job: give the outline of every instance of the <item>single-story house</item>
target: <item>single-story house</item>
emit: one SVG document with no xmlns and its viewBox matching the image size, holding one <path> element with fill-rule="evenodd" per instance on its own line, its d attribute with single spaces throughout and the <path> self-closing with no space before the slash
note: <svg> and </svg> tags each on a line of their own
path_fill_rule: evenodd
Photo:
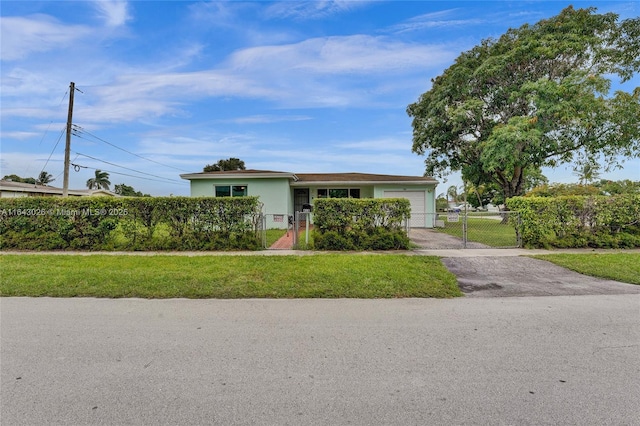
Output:
<svg viewBox="0 0 640 426">
<path fill-rule="evenodd" d="M 438 182 L 431 177 L 354 173 L 297 173 L 257 170 L 237 170 L 233 171 L 204 172 L 179 175 L 184 179 L 189 180 L 191 196 L 257 196 L 263 205 L 263 213 L 267 215 L 291 215 L 298 211 L 302 211 L 306 205 L 313 205 L 315 198 L 406 198 L 410 200 L 412 212 L 411 227 L 432 227 L 435 222 L 435 189 Z"/>
<path fill-rule="evenodd" d="M 62 188 L 5 180 L 0 180 L 0 198 L 34 197 L 39 196 L 62 196 L 63 192 Z M 108 190 L 68 189 L 68 196 L 116 196 L 116 194 Z"/>
</svg>

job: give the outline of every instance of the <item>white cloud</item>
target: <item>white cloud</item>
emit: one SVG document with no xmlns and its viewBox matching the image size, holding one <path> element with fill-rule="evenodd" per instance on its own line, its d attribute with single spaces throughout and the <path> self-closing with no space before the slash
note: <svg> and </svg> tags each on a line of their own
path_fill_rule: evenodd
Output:
<svg viewBox="0 0 640 426">
<path fill-rule="evenodd" d="M 129 6 L 126 1 L 118 0 L 96 0 L 93 4 L 100 16 L 108 27 L 117 27 L 125 25 L 131 18 L 129 14 Z"/>
<path fill-rule="evenodd" d="M 435 45 L 413 44 L 387 40 L 386 38 L 363 35 L 351 35 L 308 39 L 298 43 L 275 46 L 263 46 L 244 49 L 233 54 L 230 59 L 230 67 L 236 70 L 244 71 L 251 70 L 278 72 L 288 71 L 327 74 L 379 73 L 410 68 L 430 66 L 447 62 L 451 59 L 452 53 L 443 46 Z"/>
<path fill-rule="evenodd" d="M 0 33 L 2 40 L 2 61 L 13 61 L 23 59 L 34 53 L 63 49 L 75 41 L 86 37 L 91 31 L 89 27 L 81 25 L 66 25 L 49 16 L 39 14 L 28 17 L 0 17 Z"/>
<path fill-rule="evenodd" d="M 459 9 L 449 9 L 446 10 L 419 15 L 409 19 L 399 24 L 390 27 L 389 30 L 400 33 L 405 32 L 417 31 L 436 28 L 463 27 L 482 24 L 484 20 L 475 18 L 467 19 L 447 19 L 447 17 L 459 12 Z"/>
<path fill-rule="evenodd" d="M 243 117 L 239 117 L 229 120 L 224 121 L 239 124 L 263 124 L 284 122 L 297 121 L 302 121 L 311 120 L 313 117 L 298 115 L 255 115 L 251 116 Z"/>
<path fill-rule="evenodd" d="M 320 19 L 325 17 L 343 13 L 362 7 L 367 5 L 368 1 L 340 0 L 334 0 L 330 1 L 293 1 L 277 2 L 270 5 L 266 11 L 266 16 L 270 18 L 276 18 L 285 19 L 289 18 L 301 20 Z"/>
<path fill-rule="evenodd" d="M 20 131 L 6 131 L 8 132 L 0 131 L 0 138 L 5 139 L 10 139 L 23 140 L 32 139 L 42 135 L 34 132 Z"/>
</svg>

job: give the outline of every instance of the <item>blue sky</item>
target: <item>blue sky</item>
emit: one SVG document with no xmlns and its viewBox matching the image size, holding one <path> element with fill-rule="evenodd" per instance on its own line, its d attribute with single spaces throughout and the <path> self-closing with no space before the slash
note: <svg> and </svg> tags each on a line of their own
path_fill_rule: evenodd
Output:
<svg viewBox="0 0 640 426">
<path fill-rule="evenodd" d="M 125 183 L 153 195 L 189 195 L 189 183 L 178 178 L 180 173 L 201 171 L 203 166 L 233 156 L 245 161 L 247 168 L 296 172 L 356 172 L 413 175 L 424 174 L 423 158 L 411 152 L 411 122 L 405 108 L 430 88 L 430 80 L 452 64 L 457 56 L 486 38 L 499 36 L 508 29 L 558 14 L 565 6 L 597 7 L 599 12 L 617 12 L 623 19 L 640 15 L 639 1 L 596 2 L 537 1 L 449 2 L 427 1 L 395 2 L 343 1 L 317 2 L 58 1 L 1 1 L 1 175 L 37 176 L 43 168 L 57 178 L 53 185 L 61 187 L 69 84 L 72 80 L 82 92 L 76 92 L 73 123 L 82 129 L 71 141 L 72 163 L 82 167 L 70 173 L 70 187 L 83 189 L 96 168 L 110 172 L 112 185 Z M 632 160 L 616 172 L 601 174 L 610 179 L 640 179 L 640 161 Z M 570 166 L 544 171 L 552 182 L 576 182 Z M 462 182 L 455 174 L 438 188 L 438 193 Z M 640 85 L 638 76 L 624 86 L 625 91 Z"/>
</svg>

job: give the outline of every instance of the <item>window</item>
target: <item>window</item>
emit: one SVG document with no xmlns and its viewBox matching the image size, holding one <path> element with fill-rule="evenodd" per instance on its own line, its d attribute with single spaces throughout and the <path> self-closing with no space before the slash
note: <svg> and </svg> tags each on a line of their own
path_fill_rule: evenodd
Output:
<svg viewBox="0 0 640 426">
<path fill-rule="evenodd" d="M 317 198 L 360 198 L 360 188 L 343 189 L 337 188 L 339 189 L 317 189 Z"/>
<path fill-rule="evenodd" d="M 231 196 L 230 190 L 230 186 L 215 186 L 215 196 L 218 197 L 227 197 Z"/>
<path fill-rule="evenodd" d="M 241 185 L 243 186 L 232 186 L 232 196 L 235 197 L 242 196 L 246 196 L 247 194 L 247 186 L 245 185 Z"/>
<path fill-rule="evenodd" d="M 218 186 L 215 186 L 215 197 L 229 197 L 231 196 L 236 197 L 243 196 L 247 196 L 247 185 L 222 185 Z"/>
<path fill-rule="evenodd" d="M 329 197 L 332 198 L 348 198 L 348 189 L 329 189 Z"/>
</svg>

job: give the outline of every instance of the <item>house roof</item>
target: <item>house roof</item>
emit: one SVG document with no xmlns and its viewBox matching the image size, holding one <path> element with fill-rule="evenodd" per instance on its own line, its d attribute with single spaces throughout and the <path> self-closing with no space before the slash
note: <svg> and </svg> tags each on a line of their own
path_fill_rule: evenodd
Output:
<svg viewBox="0 0 640 426">
<path fill-rule="evenodd" d="M 325 184 L 329 185 L 342 184 L 373 184 L 388 183 L 412 185 L 430 183 L 437 183 L 437 181 L 431 177 L 417 176 L 407 176 L 376 174 L 358 173 L 295 173 L 272 171 L 252 170 L 242 170 L 194 173 L 179 175 L 184 179 L 190 180 L 195 179 L 215 179 L 238 178 L 288 178 L 293 180 L 292 186 L 302 186 L 310 184 Z"/>
<path fill-rule="evenodd" d="M 15 192 L 48 195 L 62 195 L 64 189 L 56 187 L 4 180 L 0 180 L 0 191 Z M 69 189 L 68 191 L 68 195 L 73 196 L 84 196 L 103 195 L 116 196 L 113 192 L 107 190 Z"/>
<path fill-rule="evenodd" d="M 205 172 L 181 174 L 180 177 L 187 180 L 198 179 L 215 179 L 238 178 L 242 177 L 247 178 L 274 178 L 278 177 L 283 178 L 293 178 L 295 174 L 286 172 L 249 169 L 247 170 L 219 171 L 211 172 Z"/>
<path fill-rule="evenodd" d="M 436 183 L 438 182 L 431 177 L 417 176 L 406 176 L 378 174 L 356 173 L 296 173 L 297 181 L 293 184 L 298 185 L 312 183 L 316 184 L 321 183 L 360 183 L 394 183 L 413 184 Z"/>
</svg>

